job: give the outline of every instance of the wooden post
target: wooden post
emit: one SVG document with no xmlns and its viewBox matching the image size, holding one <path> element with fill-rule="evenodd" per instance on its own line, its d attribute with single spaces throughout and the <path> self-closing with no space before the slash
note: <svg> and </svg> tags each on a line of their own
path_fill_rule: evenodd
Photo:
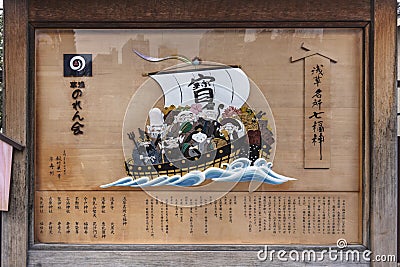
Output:
<svg viewBox="0 0 400 267">
<path fill-rule="evenodd" d="M 396 141 L 397 137 L 396 126 L 396 77 L 395 73 L 396 65 L 396 1 L 390 0 L 375 0 L 373 11 L 373 30 L 372 41 L 373 48 L 372 93 L 371 101 L 372 107 L 371 113 L 372 117 L 371 172 L 371 208 L 370 241 L 371 246 L 370 250 L 376 255 L 397 255 L 397 215 L 398 211 L 397 200 L 398 195 L 397 166 L 397 154 Z M 397 263 L 375 263 L 374 266 L 397 266 Z"/>
<path fill-rule="evenodd" d="M 5 96 L 4 111 L 4 134 L 25 145 L 26 141 L 27 117 L 27 94 L 28 74 L 27 70 L 28 32 L 27 0 L 4 1 L 4 43 L 5 51 L 4 55 L 5 83 L 4 98 Z M 1 243 L 0 266 L 27 266 L 28 232 L 28 192 L 27 165 L 26 161 L 27 157 L 27 148 L 23 151 L 14 153 L 13 157 L 12 176 L 10 187 L 10 194 L 9 208 L 8 212 L 1 213 Z"/>
</svg>

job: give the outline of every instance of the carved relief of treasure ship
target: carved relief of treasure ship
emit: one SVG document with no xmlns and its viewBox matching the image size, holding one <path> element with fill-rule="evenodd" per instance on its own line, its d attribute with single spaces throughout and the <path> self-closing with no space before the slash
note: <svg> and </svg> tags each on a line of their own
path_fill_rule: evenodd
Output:
<svg viewBox="0 0 400 267">
<path fill-rule="evenodd" d="M 246 74 L 239 68 L 216 64 L 203 64 L 198 58 L 180 67 L 148 75 L 156 81 L 162 90 L 164 98 L 164 107 L 154 108 L 149 111 L 148 124 L 145 129 L 138 128 L 138 132 L 133 131 L 126 133 L 134 145 L 131 158 L 126 159 L 125 164 L 127 174 L 133 178 L 148 177 L 152 179 L 162 176 L 183 175 L 192 171 L 202 171 L 210 167 L 223 168 L 223 163 L 229 163 L 239 158 L 248 158 L 252 163 L 260 157 L 268 158 L 271 152 L 271 147 L 274 142 L 272 131 L 268 127 L 268 121 L 262 118 L 265 113 L 252 110 L 246 103 L 250 93 L 250 82 Z M 154 62 L 172 58 L 150 58 L 135 51 L 135 53 L 144 59 Z"/>
</svg>

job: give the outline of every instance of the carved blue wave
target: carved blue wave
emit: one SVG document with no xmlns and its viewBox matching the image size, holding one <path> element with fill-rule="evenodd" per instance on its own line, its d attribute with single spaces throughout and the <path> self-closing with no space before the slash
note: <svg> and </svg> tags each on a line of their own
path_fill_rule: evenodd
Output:
<svg viewBox="0 0 400 267">
<path fill-rule="evenodd" d="M 192 171 L 181 177 L 180 175 L 170 176 L 161 176 L 152 180 L 147 177 L 143 177 L 136 179 L 129 177 L 119 179 L 111 183 L 99 186 L 102 188 L 106 188 L 115 186 L 142 187 L 165 186 L 172 186 L 187 187 L 200 185 L 202 183 L 206 180 L 212 180 L 218 182 L 244 182 L 255 181 L 275 185 L 281 184 L 296 179 L 284 176 L 277 173 L 272 170 L 273 163 L 267 162 L 263 157 L 256 160 L 253 166 L 250 166 L 251 163 L 249 159 L 245 158 L 240 158 L 229 164 L 224 164 L 225 169 L 211 167 L 203 171 Z"/>
</svg>

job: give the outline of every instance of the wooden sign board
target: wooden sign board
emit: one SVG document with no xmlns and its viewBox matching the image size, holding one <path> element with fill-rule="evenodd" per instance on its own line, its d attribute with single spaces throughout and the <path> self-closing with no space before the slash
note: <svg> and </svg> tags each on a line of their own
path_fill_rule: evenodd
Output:
<svg viewBox="0 0 400 267">
<path fill-rule="evenodd" d="M 100 243 L 149 244 L 285 244 L 331 244 L 344 237 L 350 243 L 359 243 L 361 239 L 360 205 L 361 151 L 362 29 L 278 29 L 114 30 L 36 30 L 36 76 L 35 80 L 36 118 L 35 242 L 96 244 Z M 253 122 L 258 122 L 257 130 L 271 133 L 266 161 L 273 162 L 273 171 L 284 176 L 297 178 L 278 185 L 261 183 L 256 192 L 249 193 L 250 182 L 239 182 L 226 189 L 226 183 L 212 183 L 184 189 L 171 186 L 162 186 L 154 191 L 147 188 L 124 186 L 103 187 L 127 176 L 125 167 L 127 158 L 131 157 L 140 134 L 137 129 L 152 126 L 149 112 L 153 107 L 163 110 L 166 99 L 158 82 L 145 74 L 161 71 L 180 63 L 173 60 L 149 62 L 137 56 L 133 50 L 155 58 L 162 58 L 172 55 L 182 55 L 224 65 L 240 65 L 240 69 L 249 79 L 249 91 L 246 109 L 231 110 L 244 117 L 243 112 L 249 112 L 249 123 L 243 118 L 247 130 Z M 324 107 L 326 136 L 321 151 L 312 141 L 313 125 L 304 122 L 316 111 L 305 109 L 305 101 L 311 97 L 305 77 L 319 62 L 291 62 L 292 55 L 304 53 L 300 46 L 305 42 L 339 59 L 335 64 L 323 63 L 326 72 L 329 67 L 329 79 L 324 80 L 328 89 L 322 100 L 330 105 Z M 305 167 L 305 155 L 311 155 L 311 168 Z M 145 166 L 141 170 L 151 177 L 153 170 Z M 264 127 L 259 121 L 269 121 Z M 187 129 L 181 125 L 180 132 Z"/>
</svg>

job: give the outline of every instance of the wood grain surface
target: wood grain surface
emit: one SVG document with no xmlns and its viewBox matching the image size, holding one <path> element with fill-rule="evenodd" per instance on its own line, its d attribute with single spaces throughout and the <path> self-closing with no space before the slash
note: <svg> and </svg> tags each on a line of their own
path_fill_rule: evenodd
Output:
<svg viewBox="0 0 400 267">
<path fill-rule="evenodd" d="M 126 22 L 187 22 L 191 23 L 204 22 L 210 26 L 214 22 L 229 22 L 288 21 L 296 22 L 301 21 L 370 21 L 370 3 L 366 0 L 349 1 L 341 0 L 333 2 L 329 1 L 316 3 L 312 1 L 305 1 L 297 0 L 288 2 L 284 1 L 280 2 L 271 0 L 267 1 L 253 0 L 244 2 L 239 0 L 207 1 L 182 0 L 176 1 L 149 1 L 145 2 L 124 0 L 111 3 L 105 0 L 97 1 L 72 1 L 34 0 L 29 2 L 29 20 L 34 23 L 43 21 L 50 22 L 115 22 L 119 23 Z"/>
<path fill-rule="evenodd" d="M 23 0 L 16 1 L 4 1 L 4 26 L 4 44 L 5 48 L 4 52 L 5 86 L 4 95 L 5 99 L 4 106 L 4 116 L 3 125 L 5 134 L 22 145 L 26 146 L 27 122 L 27 105 L 28 101 L 27 97 L 28 75 L 27 60 L 28 48 L 27 1 Z M 12 176 L 10 188 L 10 193 L 9 212 L 1 212 L 1 266 L 26 266 L 27 262 L 28 224 L 28 183 L 27 149 L 21 152 L 14 151 L 12 170 Z"/>
<path fill-rule="evenodd" d="M 398 170 L 397 161 L 398 153 L 396 145 L 397 140 L 396 121 L 397 108 L 395 71 L 396 61 L 396 40 L 395 1 L 374 1 L 374 8 L 373 59 L 373 68 L 374 73 L 373 77 L 372 100 L 372 122 L 373 120 L 371 155 L 372 159 L 371 184 L 371 229 L 371 250 L 378 254 L 397 254 L 397 243 L 396 238 L 398 229 L 397 218 L 398 208 L 397 204 L 398 192 L 397 193 L 398 185 L 397 174 Z M 384 262 L 375 266 L 387 266 Z"/>
</svg>

